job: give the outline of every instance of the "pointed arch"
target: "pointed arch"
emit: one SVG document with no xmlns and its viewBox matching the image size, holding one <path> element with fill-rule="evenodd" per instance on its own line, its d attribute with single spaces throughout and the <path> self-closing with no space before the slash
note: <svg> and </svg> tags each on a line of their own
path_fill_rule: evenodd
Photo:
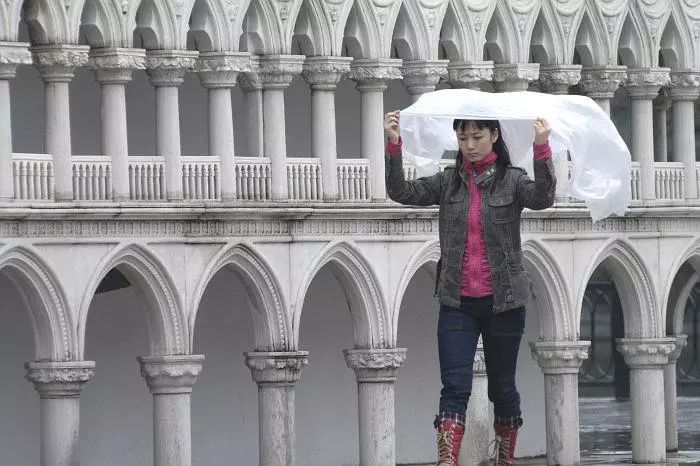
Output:
<svg viewBox="0 0 700 466">
<path fill-rule="evenodd" d="M 511 22 L 507 19 L 507 15 L 502 11 L 503 7 L 499 1 L 495 10 L 487 27 L 484 48 L 484 60 L 490 60 L 497 64 L 501 64 L 516 63 L 518 58 L 518 43 L 516 34 L 513 29 Z"/>
<path fill-rule="evenodd" d="M 698 280 L 700 276 L 700 238 L 696 238 L 677 256 L 672 265 L 669 272 L 671 279 L 667 281 L 663 294 L 663 301 L 666 314 L 666 326 L 667 334 L 673 335 L 682 333 L 682 327 L 684 307 L 685 302 L 693 286 Z"/>
<path fill-rule="evenodd" d="M 293 36 L 289 39 L 293 46 L 292 53 L 302 54 L 308 57 L 313 56 L 331 56 L 334 50 L 332 36 L 332 29 L 328 23 L 328 19 L 324 11 L 319 2 L 308 0 L 303 0 L 292 32 Z"/>
<path fill-rule="evenodd" d="M 148 330 L 151 355 L 166 355 L 189 354 L 189 343 L 187 321 L 183 307 L 182 300 L 165 267 L 147 246 L 140 244 L 126 244 L 117 246 L 97 267 L 88 285 L 81 301 L 78 316 L 78 334 L 81 360 L 84 354 L 85 334 L 88 312 L 98 286 L 107 273 L 115 268 L 124 275 L 134 289 L 144 309 Z"/>
<path fill-rule="evenodd" d="M 458 15 L 452 1 L 449 1 L 447 8 L 441 27 L 440 34 L 440 46 L 443 56 L 440 57 L 454 62 L 467 61 L 476 55 L 473 50 L 473 46 L 467 32 L 469 30 L 467 20 L 464 15 Z"/>
<path fill-rule="evenodd" d="M 600 25 L 594 20 L 595 16 L 591 14 L 589 7 L 587 6 L 576 33 L 574 56 L 578 56 L 580 63 L 575 63 L 588 67 L 606 64 L 607 60 L 608 54 L 605 48 L 606 41 L 605 36 L 601 31 Z"/>
<path fill-rule="evenodd" d="M 429 39 L 421 27 L 423 23 L 416 16 L 416 12 L 407 7 L 407 3 L 402 3 L 394 27 L 392 38 L 392 47 L 391 58 L 400 58 L 406 61 L 417 60 L 428 60 L 430 53 L 428 49 L 429 43 Z"/>
<path fill-rule="evenodd" d="M 222 270 L 227 270 L 240 280 L 244 287 L 251 307 L 253 323 L 255 334 L 255 351 L 292 351 L 297 350 L 290 339 L 292 325 L 288 320 L 287 305 L 278 280 L 271 267 L 255 249 L 252 245 L 242 244 L 225 246 L 210 262 L 196 288 L 193 301 L 193 310 L 190 314 L 190 347 L 193 348 L 193 342 L 196 319 L 201 299 L 207 287 L 215 275 Z"/>
<path fill-rule="evenodd" d="M 119 13 L 114 7 L 114 2 L 102 0 L 85 0 L 83 7 L 79 28 L 81 36 L 85 35 L 88 45 L 96 48 L 111 47 L 129 47 L 131 44 L 131 37 L 125 37 L 122 33 L 122 25 Z"/>
<path fill-rule="evenodd" d="M 377 278 L 370 264 L 357 247 L 349 243 L 339 241 L 330 243 L 315 257 L 301 281 L 294 299 L 292 312 L 295 348 L 298 344 L 299 327 L 302 310 L 309 286 L 314 278 L 323 267 L 328 265 L 341 286 L 348 302 L 352 316 L 354 331 L 354 342 L 356 348 L 388 348 L 393 338 L 387 306 Z"/>
<path fill-rule="evenodd" d="M 627 66 L 629 68 L 646 68 L 651 66 L 650 53 L 651 47 L 647 35 L 644 31 L 643 21 L 634 10 L 636 9 L 630 9 L 625 20 L 617 43 L 618 59 L 618 64 Z"/>
<path fill-rule="evenodd" d="M 169 50 L 184 49 L 185 44 L 180 44 L 178 38 L 178 30 L 172 3 L 165 0 L 142 0 L 132 4 L 127 17 L 128 30 L 133 32 L 135 45 L 139 43 L 136 39 L 140 37 L 140 46 L 148 50 L 160 49 Z"/>
<path fill-rule="evenodd" d="M 651 275 L 640 255 L 630 243 L 623 239 L 612 239 L 602 246 L 597 253 L 593 255 L 593 259 L 583 276 L 582 285 L 579 290 L 576 303 L 576 322 L 580 322 L 580 315 L 584 297 L 586 285 L 597 268 L 602 266 L 609 272 L 616 287 L 622 304 L 625 332 L 625 338 L 655 338 L 664 336 L 664 324 L 657 302 L 652 284 Z"/>
<path fill-rule="evenodd" d="M 239 45 L 236 43 L 231 43 L 227 26 L 227 13 L 220 7 L 222 6 L 219 2 L 212 0 L 196 0 L 193 6 L 189 23 L 189 29 L 187 33 L 187 42 L 193 44 L 193 48 L 201 52 L 205 52 L 231 50 Z"/>
<path fill-rule="evenodd" d="M 22 16 L 28 27 L 32 45 L 51 45 L 64 43 L 63 38 L 65 31 L 67 20 L 65 12 L 60 3 L 48 0 L 26 0 L 22 5 Z"/>
<path fill-rule="evenodd" d="M 33 250 L 23 247 L 10 247 L 0 252 L 0 272 L 8 278 L 17 288 L 28 310 L 34 336 L 35 361 L 67 361 L 80 360 L 74 320 L 62 288 L 50 268 L 40 259 L 40 255 Z"/>
<path fill-rule="evenodd" d="M 563 38 L 559 37 L 555 37 L 555 31 L 558 32 L 558 28 L 550 23 L 549 19 L 544 10 L 541 9 L 533 29 L 530 42 L 530 62 L 548 65 L 559 64 L 563 64 L 564 54 L 564 45 Z"/>
<path fill-rule="evenodd" d="M 252 54 L 270 54 L 281 48 L 282 44 L 278 31 L 275 14 L 272 10 L 268 2 L 261 0 L 252 0 L 248 8 L 242 24 L 242 33 L 240 41 L 240 50 L 249 52 Z"/>
<path fill-rule="evenodd" d="M 659 53 L 663 61 L 659 66 L 668 67 L 674 69 L 684 69 L 693 68 L 693 47 L 689 40 L 692 36 L 687 29 L 686 22 L 681 19 L 677 19 L 679 14 L 676 7 L 674 7 L 661 36 Z"/>
<path fill-rule="evenodd" d="M 377 37 L 364 9 L 361 6 L 361 1 L 354 1 L 347 18 L 343 34 L 342 49 L 342 55 L 358 59 L 378 57 L 380 50 Z"/>
</svg>

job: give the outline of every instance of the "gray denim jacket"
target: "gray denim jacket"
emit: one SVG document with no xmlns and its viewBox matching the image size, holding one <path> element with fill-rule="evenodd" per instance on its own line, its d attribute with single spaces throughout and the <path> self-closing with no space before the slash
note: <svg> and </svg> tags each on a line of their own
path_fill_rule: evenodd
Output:
<svg viewBox="0 0 700 466">
<path fill-rule="evenodd" d="M 509 167 L 502 180 L 496 180 L 496 167 L 492 166 L 475 179 L 482 191 L 482 213 L 483 231 L 491 273 L 494 296 L 494 312 L 501 312 L 523 306 L 535 297 L 528 274 L 524 268 L 520 234 L 520 221 L 522 209 L 541 210 L 553 206 L 556 183 L 552 161 L 534 161 L 534 182 L 521 168 Z M 401 154 L 391 156 L 387 154 L 385 158 L 385 173 L 388 196 L 393 200 L 402 204 L 420 206 L 439 205 L 439 236 L 441 255 L 437 271 L 436 296 L 441 304 L 453 307 L 461 307 L 461 274 L 466 237 L 470 192 L 468 185 L 468 176 L 463 167 L 452 166 L 437 174 L 412 181 L 405 180 Z"/>
</svg>

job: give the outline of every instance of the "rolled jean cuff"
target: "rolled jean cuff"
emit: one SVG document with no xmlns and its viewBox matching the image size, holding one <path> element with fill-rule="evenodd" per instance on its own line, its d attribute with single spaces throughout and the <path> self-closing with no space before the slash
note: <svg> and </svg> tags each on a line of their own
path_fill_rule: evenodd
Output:
<svg viewBox="0 0 700 466">
<path fill-rule="evenodd" d="M 504 426 L 508 427 L 519 428 L 523 425 L 523 421 L 519 414 L 514 416 L 503 417 L 495 416 L 494 423 L 496 425 Z"/>
<path fill-rule="evenodd" d="M 466 418 L 464 414 L 446 412 L 442 412 L 435 416 L 434 425 L 436 429 L 445 421 L 450 421 L 454 422 L 458 424 L 462 427 L 464 427 L 466 422 Z"/>
</svg>

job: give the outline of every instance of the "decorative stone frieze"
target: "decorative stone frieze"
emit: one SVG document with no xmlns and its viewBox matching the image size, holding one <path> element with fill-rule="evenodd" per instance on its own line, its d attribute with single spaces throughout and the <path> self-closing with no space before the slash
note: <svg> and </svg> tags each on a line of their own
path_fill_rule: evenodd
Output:
<svg viewBox="0 0 700 466">
<path fill-rule="evenodd" d="M 245 352 L 246 364 L 251 371 L 253 379 L 258 385 L 291 385 L 295 383 L 300 379 L 301 373 L 301 369 L 308 364 L 308 351 L 299 351 L 295 352 Z"/>
<path fill-rule="evenodd" d="M 508 92 L 523 91 L 527 90 L 530 83 L 538 80 L 539 76 L 539 64 L 535 63 L 520 63 L 518 64 L 498 64 L 494 65 L 494 70 L 493 81 L 495 90 L 499 92 Z"/>
<path fill-rule="evenodd" d="M 612 99 L 616 90 L 624 83 L 627 77 L 627 68 L 623 66 L 604 66 L 602 67 L 586 67 L 582 69 L 581 74 L 580 86 L 584 94 L 594 99 Z"/>
<path fill-rule="evenodd" d="M 257 74 L 264 89 L 285 89 L 290 85 L 294 77 L 300 74 L 303 70 L 304 56 L 290 55 L 276 55 L 272 56 L 260 56 L 257 70 L 254 70 Z"/>
<path fill-rule="evenodd" d="M 646 69 L 628 69 L 627 74 L 627 78 L 625 86 L 631 99 L 655 99 L 662 86 L 667 86 L 670 82 L 669 68 L 648 68 Z"/>
<path fill-rule="evenodd" d="M 569 88 L 579 83 L 581 79 L 581 71 L 582 67 L 579 65 L 541 65 L 539 71 L 539 84 L 542 90 L 547 93 L 554 94 L 564 95 L 568 94 Z"/>
<path fill-rule="evenodd" d="M 88 57 L 89 47 L 85 46 L 61 44 L 62 45 L 43 45 L 33 46 L 29 49 L 32 55 L 34 65 L 40 73 L 42 79 L 46 82 L 70 82 L 74 75 L 75 70 L 85 66 L 88 62 Z"/>
<path fill-rule="evenodd" d="M 623 338 L 617 340 L 617 348 L 624 357 L 626 363 L 631 369 L 662 368 L 667 364 L 669 356 L 675 349 L 676 342 L 676 338 L 663 338 L 629 339 Z"/>
<path fill-rule="evenodd" d="M 697 100 L 700 95 L 700 71 L 696 70 L 673 70 L 670 74 L 670 95 L 673 100 L 688 100 L 692 101 Z"/>
<path fill-rule="evenodd" d="M 181 85 L 184 81 L 184 75 L 188 72 L 194 71 L 198 52 L 194 51 L 174 50 L 149 50 L 146 56 L 146 71 L 153 86 L 160 87 L 176 87 Z"/>
<path fill-rule="evenodd" d="M 345 361 L 347 366 L 355 371 L 358 382 L 389 382 L 395 380 L 398 370 L 405 360 L 406 356 L 406 349 L 398 348 L 392 349 L 374 349 L 344 350 Z"/>
<path fill-rule="evenodd" d="M 310 85 L 312 90 L 325 90 L 332 91 L 336 89 L 339 82 L 349 74 L 350 68 L 351 58 L 341 57 L 309 57 L 304 61 L 302 75 L 306 82 Z"/>
<path fill-rule="evenodd" d="M 230 88 L 235 86 L 237 82 L 239 74 L 252 72 L 251 62 L 249 53 L 237 52 L 205 52 L 199 54 L 196 64 L 196 71 L 204 88 Z"/>
<path fill-rule="evenodd" d="M 95 362 L 91 361 L 77 361 L 73 362 L 34 362 L 25 364 L 26 373 L 25 378 L 33 384 L 35 388 L 42 398 L 78 398 L 84 385 L 91 380 L 94 375 Z"/>
<path fill-rule="evenodd" d="M 474 61 L 470 62 L 449 62 L 447 69 L 448 73 L 447 82 L 454 88 L 462 88 L 479 89 L 479 85 L 483 82 L 492 81 L 494 74 L 494 65 L 492 61 Z"/>
<path fill-rule="evenodd" d="M 403 77 L 403 83 L 409 94 L 415 95 L 433 91 L 440 80 L 447 76 L 447 60 L 429 61 L 419 60 L 413 61 L 404 61 L 400 70 Z"/>
<path fill-rule="evenodd" d="M 202 367 L 202 363 L 205 359 L 204 355 L 165 355 L 161 356 L 146 356 L 137 358 L 141 366 L 141 374 L 145 379 L 148 386 L 152 394 L 178 394 L 191 393 Z"/>
<path fill-rule="evenodd" d="M 144 70 L 146 66 L 146 54 L 144 50 L 140 49 L 112 48 L 92 48 L 89 54 L 89 67 L 95 71 L 96 79 L 100 84 L 126 84 L 131 80 L 132 70 Z"/>
<path fill-rule="evenodd" d="M 353 61 L 349 77 L 357 83 L 357 89 L 361 91 L 366 90 L 373 90 L 382 91 L 386 89 L 388 80 L 402 79 L 400 68 L 402 61 L 397 59 L 362 59 Z"/>
<path fill-rule="evenodd" d="M 9 80 L 15 77 L 16 70 L 19 65 L 28 65 L 32 64 L 32 56 L 28 48 L 30 44 L 9 42 L 0 42 L 0 79 Z"/>
<path fill-rule="evenodd" d="M 530 342 L 531 354 L 541 367 L 544 374 L 577 374 L 583 361 L 588 358 L 588 351 L 590 347 L 590 342 L 585 341 L 573 342 L 566 341 L 560 342 Z"/>
</svg>

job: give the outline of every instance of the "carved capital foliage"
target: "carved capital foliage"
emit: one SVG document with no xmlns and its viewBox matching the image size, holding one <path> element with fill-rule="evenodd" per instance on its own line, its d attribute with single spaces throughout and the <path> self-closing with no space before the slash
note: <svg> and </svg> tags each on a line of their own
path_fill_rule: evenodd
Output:
<svg viewBox="0 0 700 466">
<path fill-rule="evenodd" d="M 302 74 L 306 82 L 315 90 L 335 90 L 340 80 L 347 76 L 350 71 L 350 64 L 353 59 L 342 57 L 312 57 L 306 59 L 303 68 Z"/>
<path fill-rule="evenodd" d="M 155 86 L 170 86 L 175 87 L 183 84 L 185 72 L 186 73 L 194 70 L 198 53 L 195 51 L 171 50 L 153 50 L 147 52 L 146 59 L 146 71 L 149 77 L 151 84 Z"/>
<path fill-rule="evenodd" d="M 636 339 L 623 339 L 617 339 L 617 349 L 624 357 L 626 364 L 632 369 L 656 369 L 661 368 L 668 363 L 669 356 L 675 348 L 676 342 L 676 338 L 658 338 Z"/>
<path fill-rule="evenodd" d="M 20 65 L 27 65 L 32 64 L 32 57 L 28 48 L 29 44 L 19 43 L 0 42 L 0 79 L 13 79 L 15 75 L 17 67 Z"/>
<path fill-rule="evenodd" d="M 108 48 L 99 48 L 90 50 L 89 59 L 89 67 L 95 71 L 97 81 L 101 83 L 126 83 L 131 80 L 131 74 L 133 70 L 141 70 L 146 68 L 146 56 L 145 51 L 138 49 Z"/>
<path fill-rule="evenodd" d="M 304 351 L 298 351 L 296 352 L 252 352 L 244 353 L 246 360 L 246 365 L 251 371 L 253 379 L 258 385 L 293 385 L 300 379 L 301 373 L 301 369 L 308 364 L 308 352 Z"/>
<path fill-rule="evenodd" d="M 439 81 L 447 76 L 447 60 L 431 61 L 408 61 L 404 62 L 400 70 L 403 77 L 403 83 L 410 94 L 420 94 L 434 90 Z"/>
<path fill-rule="evenodd" d="M 78 361 L 74 362 L 37 362 L 25 364 L 26 373 L 25 378 L 33 384 L 35 388 L 42 398 L 74 398 L 79 396 L 84 384 L 91 380 L 94 375 L 94 371 L 95 363 L 91 361 Z"/>
<path fill-rule="evenodd" d="M 251 62 L 249 53 L 223 52 L 207 52 L 200 54 L 196 64 L 196 70 L 203 86 L 207 88 L 229 88 L 235 86 L 240 73 L 247 73 L 251 72 Z"/>
<path fill-rule="evenodd" d="M 494 65 L 494 73 L 493 80 L 495 89 L 500 92 L 526 91 L 531 82 L 538 80 L 539 76 L 539 64 L 535 63 L 520 63 L 518 64 L 500 64 Z"/>
<path fill-rule="evenodd" d="M 152 394 L 167 394 L 190 393 L 195 383 L 202 366 L 204 359 L 204 355 L 176 355 L 172 356 L 148 356 L 137 358 L 141 365 L 141 374 L 145 379 Z"/>
<path fill-rule="evenodd" d="M 357 380 L 361 382 L 394 382 L 398 370 L 405 360 L 406 356 L 406 349 L 400 348 L 394 348 L 392 349 L 376 349 L 344 350 L 344 353 L 347 366 L 355 371 Z"/>
<path fill-rule="evenodd" d="M 700 70 L 675 70 L 670 73 L 671 84 L 670 91 L 670 95 L 673 100 L 696 100 L 700 95 Z"/>
<path fill-rule="evenodd" d="M 606 66 L 604 67 L 587 67 L 582 69 L 581 74 L 580 86 L 583 92 L 589 97 L 601 99 L 605 98 L 612 99 L 616 90 L 624 83 L 627 77 L 627 68 L 623 66 Z"/>
<path fill-rule="evenodd" d="M 577 374 L 583 360 L 587 359 L 590 342 L 586 341 L 570 342 L 567 341 L 563 342 L 530 342 L 531 353 L 542 369 L 544 374 L 550 375 L 561 374 Z"/>
<path fill-rule="evenodd" d="M 400 68 L 402 61 L 395 59 L 379 59 L 375 60 L 370 59 L 366 60 L 354 60 L 351 66 L 350 78 L 356 82 L 358 90 L 385 90 L 387 81 L 398 79 L 402 79 Z"/>
<path fill-rule="evenodd" d="M 569 87 L 576 85 L 581 79 L 581 65 L 542 65 L 539 70 L 539 84 L 544 92 L 555 94 L 567 94 Z"/>
<path fill-rule="evenodd" d="M 676 335 L 672 338 L 675 338 L 674 349 L 668 354 L 669 363 L 676 363 L 680 356 L 683 350 L 687 345 L 688 336 L 685 333 L 680 335 Z"/>
<path fill-rule="evenodd" d="M 68 82 L 72 79 L 76 69 L 85 66 L 88 62 L 88 56 L 89 46 L 63 45 L 49 45 L 33 46 L 30 48 L 34 65 L 39 71 L 42 79 L 46 82 Z"/>
<path fill-rule="evenodd" d="M 662 86 L 667 86 L 670 82 L 669 68 L 649 68 L 645 69 L 629 69 L 625 86 L 631 99 L 654 99 L 657 95 Z"/>
<path fill-rule="evenodd" d="M 448 81 L 451 86 L 455 88 L 467 88 L 478 89 L 480 84 L 484 82 L 493 80 L 494 72 L 494 65 L 492 61 L 484 61 L 478 62 L 450 62 L 447 68 L 448 74 Z"/>
</svg>

